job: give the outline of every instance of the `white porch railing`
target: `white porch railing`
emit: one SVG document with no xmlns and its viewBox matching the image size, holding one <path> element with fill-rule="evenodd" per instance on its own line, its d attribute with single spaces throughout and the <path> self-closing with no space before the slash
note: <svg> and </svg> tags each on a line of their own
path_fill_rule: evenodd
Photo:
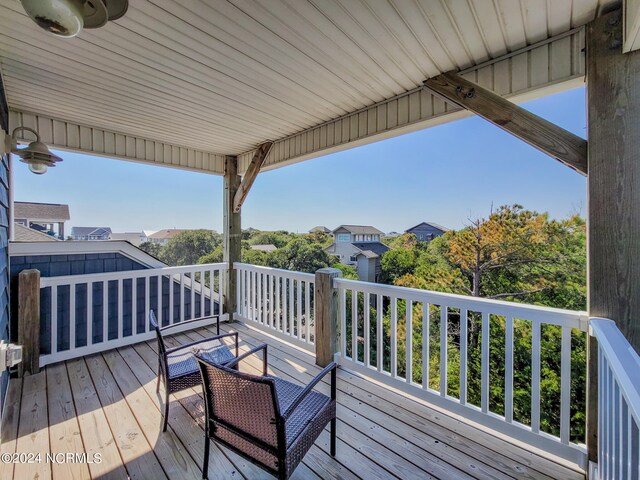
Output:
<svg viewBox="0 0 640 480">
<path fill-rule="evenodd" d="M 281 337 L 313 352 L 315 330 L 314 321 L 314 285 L 315 275 L 304 273 L 239 263 L 234 263 L 234 267 L 237 271 L 238 286 L 237 293 L 237 311 L 236 318 L 255 324 L 268 331 L 275 336 Z"/>
<path fill-rule="evenodd" d="M 226 263 L 196 265 L 93 274 L 41 278 L 41 313 L 48 328 L 40 359 L 40 366 L 151 339 L 155 334 L 149 330 L 149 310 L 153 308 L 160 324 L 164 326 L 188 320 L 203 320 L 189 323 L 184 329 L 196 328 L 211 323 L 213 315 L 224 315 L 220 298 L 226 270 Z M 179 327 L 173 331 L 180 331 Z"/>
<path fill-rule="evenodd" d="M 615 479 L 640 479 L 640 358 L 612 320 L 592 318 L 590 322 L 590 332 L 598 340 L 598 464 L 595 478 L 604 480 Z"/>
<path fill-rule="evenodd" d="M 585 313 L 370 283 L 336 278 L 333 287 L 338 289 L 340 333 L 337 360 L 343 366 L 378 380 L 517 439 L 575 462 L 584 468 L 586 464 L 586 448 L 570 441 L 572 349 L 572 338 L 580 338 L 585 344 L 588 319 Z M 544 358 L 547 365 L 556 365 L 558 371 L 552 372 L 560 378 L 559 433 L 545 432 L 541 426 L 541 366 L 543 357 L 541 337 L 553 334 L 559 336 L 559 351 L 554 351 L 551 358 Z M 530 407 L 528 412 L 514 412 L 514 360 L 517 355 L 521 364 L 528 356 L 531 373 L 526 385 L 517 385 L 519 392 L 530 390 Z M 531 348 L 528 352 L 514 346 L 514 335 L 530 338 Z M 503 388 L 504 395 L 498 398 L 490 393 L 491 386 L 497 383 Z M 470 392 L 473 385 L 476 402 L 472 404 Z M 452 372 L 449 367 L 459 363 L 459 367 Z M 470 362 L 472 355 L 476 360 L 475 365 Z"/>
</svg>

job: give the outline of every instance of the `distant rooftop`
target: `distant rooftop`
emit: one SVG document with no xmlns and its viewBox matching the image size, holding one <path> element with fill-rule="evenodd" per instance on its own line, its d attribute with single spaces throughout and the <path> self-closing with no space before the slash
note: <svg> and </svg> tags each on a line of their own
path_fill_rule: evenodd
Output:
<svg viewBox="0 0 640 480">
<path fill-rule="evenodd" d="M 309 230 L 309 233 L 314 233 L 318 232 L 323 233 L 331 233 L 331 230 L 328 228 L 324 226 L 316 226 Z"/>
<path fill-rule="evenodd" d="M 272 244 L 259 244 L 257 245 L 252 245 L 249 247 L 253 250 L 255 250 L 267 252 L 272 252 L 278 249 L 277 248 L 276 246 Z"/>
<path fill-rule="evenodd" d="M 60 241 L 55 237 L 31 228 L 26 227 L 22 224 L 14 223 L 14 241 L 19 242 L 53 242 Z"/>
<path fill-rule="evenodd" d="M 376 255 L 380 256 L 391 249 L 386 245 L 380 242 L 355 242 L 351 244 L 363 252 L 363 253 L 367 251 L 374 253 Z"/>
<path fill-rule="evenodd" d="M 112 233 L 110 227 L 73 227 L 71 233 L 72 236 L 89 236 L 91 235 L 96 236 L 109 235 Z"/>
<path fill-rule="evenodd" d="M 408 232 L 423 225 L 425 225 L 430 226 L 442 231 L 442 232 L 446 232 L 450 230 L 450 229 L 433 222 L 422 222 L 406 230 L 406 232 Z"/>
<path fill-rule="evenodd" d="M 16 202 L 14 204 L 14 218 L 19 219 L 27 219 L 36 223 L 40 221 L 59 222 L 70 220 L 69 206 L 65 204 L 37 203 L 37 202 Z"/>
<path fill-rule="evenodd" d="M 149 236 L 149 238 L 160 240 L 167 239 L 171 239 L 183 232 L 188 231 L 184 229 L 164 229 L 159 231 L 158 231 Z"/>
<path fill-rule="evenodd" d="M 344 229 L 348 230 L 351 234 L 370 234 L 381 235 L 384 233 L 373 226 L 353 225 L 340 225 L 331 232 L 334 233 L 340 229 Z"/>
</svg>

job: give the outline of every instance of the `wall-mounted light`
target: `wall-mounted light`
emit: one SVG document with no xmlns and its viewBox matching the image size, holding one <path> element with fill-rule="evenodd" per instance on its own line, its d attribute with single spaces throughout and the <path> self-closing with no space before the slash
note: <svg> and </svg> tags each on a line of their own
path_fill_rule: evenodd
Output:
<svg viewBox="0 0 640 480">
<path fill-rule="evenodd" d="M 7 136 L 7 151 L 12 153 L 18 156 L 22 162 L 27 163 L 30 171 L 36 174 L 40 175 L 45 173 L 49 167 L 54 167 L 56 162 L 62 161 L 63 159 L 51 152 L 45 144 L 40 141 L 39 135 L 34 129 L 27 127 L 21 126 L 14 129 L 11 136 Z M 35 135 L 36 140 L 30 143 L 25 148 L 19 148 L 16 133 L 19 131 L 29 131 Z"/>
</svg>

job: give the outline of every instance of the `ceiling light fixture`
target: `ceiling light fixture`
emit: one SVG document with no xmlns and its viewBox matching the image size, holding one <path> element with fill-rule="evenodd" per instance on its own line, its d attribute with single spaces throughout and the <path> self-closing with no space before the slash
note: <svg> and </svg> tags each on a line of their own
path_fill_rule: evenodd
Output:
<svg viewBox="0 0 640 480">
<path fill-rule="evenodd" d="M 98 28 L 103 26 L 109 21 L 117 20 L 125 14 L 128 8 L 128 0 L 21 0 L 23 7 L 28 15 L 43 29 L 58 36 L 71 37 L 78 35 L 83 28 Z"/>
</svg>

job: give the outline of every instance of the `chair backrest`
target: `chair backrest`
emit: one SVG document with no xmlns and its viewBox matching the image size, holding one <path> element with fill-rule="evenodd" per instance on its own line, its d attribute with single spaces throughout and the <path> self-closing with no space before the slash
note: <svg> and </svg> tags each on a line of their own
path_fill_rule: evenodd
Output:
<svg viewBox="0 0 640 480">
<path fill-rule="evenodd" d="M 166 352 L 166 348 L 164 342 L 161 331 L 156 319 L 154 311 L 150 309 L 149 314 L 149 320 L 151 327 L 155 330 L 157 338 L 158 346 L 158 352 L 160 356 L 164 356 Z"/>
<path fill-rule="evenodd" d="M 218 428 L 226 428 L 237 435 L 255 440 L 275 448 L 278 446 L 278 424 L 277 420 L 280 416 L 273 379 L 244 373 L 224 366 L 212 364 L 196 353 L 195 355 L 199 362 L 203 380 L 207 415 L 208 419 L 213 420 Z M 255 450 L 245 452 L 253 457 Z"/>
</svg>

